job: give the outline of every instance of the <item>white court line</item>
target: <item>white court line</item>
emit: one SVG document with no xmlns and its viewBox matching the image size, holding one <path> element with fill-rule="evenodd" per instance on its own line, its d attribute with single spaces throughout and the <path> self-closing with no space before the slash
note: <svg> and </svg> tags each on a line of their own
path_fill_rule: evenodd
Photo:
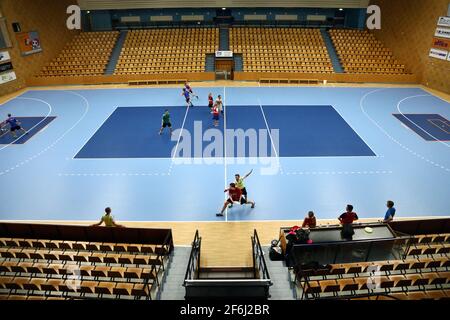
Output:
<svg viewBox="0 0 450 320">
<path fill-rule="evenodd" d="M 185 115 L 182 123 L 182 127 L 181 127 L 179 136 L 177 142 L 174 152 L 173 156 L 171 158 L 172 161 L 171 162 L 169 169 L 168 175 L 170 175 L 173 167 L 174 161 L 174 160 L 176 157 L 176 155 L 181 138 L 184 128 L 187 117 L 189 110 L 192 107 L 187 107 Z"/>
<path fill-rule="evenodd" d="M 375 175 L 388 174 L 392 174 L 393 172 L 394 171 L 384 170 L 369 170 L 365 169 L 365 170 L 343 171 L 295 171 L 287 172 L 284 174 L 289 175 Z"/>
<path fill-rule="evenodd" d="M 89 136 L 86 140 L 76 152 L 72 157 L 72 160 L 78 160 L 78 158 L 75 158 L 86 145 L 95 135 L 101 128 L 106 122 L 115 112 L 118 108 L 119 107 L 117 107 L 113 109 L 113 110 L 98 127 L 93 134 L 89 135 Z M 90 158 L 79 158 L 85 160 L 90 160 Z M 99 159 L 101 158 L 97 158 L 95 159 Z"/>
<path fill-rule="evenodd" d="M 226 134 L 227 130 L 226 115 L 226 89 L 227 88 L 223 87 L 223 96 L 224 94 L 223 101 L 224 121 L 224 171 L 224 180 L 225 188 L 226 190 L 228 185 L 227 182 L 227 151 Z M 228 205 L 225 211 L 225 222 L 229 221 L 228 220 Z M 226 202 L 226 200 L 228 195 L 227 192 L 224 196 Z"/>
<path fill-rule="evenodd" d="M 446 172 L 450 172 L 450 169 L 440 164 L 428 159 L 422 155 L 418 153 L 407 147 L 393 137 L 366 112 L 364 108 L 364 104 L 363 103 L 368 96 L 375 93 L 383 91 L 388 90 L 388 88 L 383 88 L 385 89 L 377 89 L 369 92 L 364 95 L 360 100 L 360 108 L 364 115 L 381 131 L 391 140 L 401 147 L 402 148 L 412 154 L 416 157 L 424 161 L 425 161 L 434 166 L 442 169 L 446 171 Z"/>
<path fill-rule="evenodd" d="M 430 95 L 426 94 L 428 95 L 420 95 L 412 96 L 405 98 L 398 103 L 397 105 L 397 109 L 402 116 L 404 117 L 411 123 L 428 135 L 445 146 L 449 148 L 450 148 L 450 145 L 439 139 L 438 139 L 434 136 L 428 132 L 420 126 L 414 122 L 409 119 L 405 114 L 403 114 L 400 108 L 400 106 L 404 101 L 415 98 L 422 97 L 431 97 L 431 95 Z"/>
<path fill-rule="evenodd" d="M 265 123 L 271 142 L 272 147 L 274 150 L 276 156 L 278 168 L 280 169 L 280 173 L 283 174 L 283 171 L 280 162 L 280 158 L 277 151 L 275 146 L 273 140 L 270 130 L 265 114 L 263 110 L 262 104 L 260 98 L 258 97 L 259 106 L 263 116 Z"/>
<path fill-rule="evenodd" d="M 52 106 L 47 102 L 40 99 L 32 98 L 17 97 L 16 99 L 28 100 L 32 100 L 40 102 L 45 104 L 48 106 L 49 110 L 47 114 L 44 118 L 31 128 L 26 131 L 28 133 L 30 132 L 39 125 L 47 119 L 50 115 L 52 111 Z M 0 151 L 10 146 L 22 138 L 25 134 L 23 134 L 10 143 L 0 148 Z"/>
</svg>

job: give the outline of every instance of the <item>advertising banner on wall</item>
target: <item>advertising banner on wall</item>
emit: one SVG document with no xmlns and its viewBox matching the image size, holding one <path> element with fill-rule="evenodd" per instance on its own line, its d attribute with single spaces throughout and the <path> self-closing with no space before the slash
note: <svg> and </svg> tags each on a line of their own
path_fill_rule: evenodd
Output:
<svg viewBox="0 0 450 320">
<path fill-rule="evenodd" d="M 450 39 L 450 29 L 442 28 L 437 28 L 436 31 L 435 36 L 438 37 L 446 38 Z"/>
<path fill-rule="evenodd" d="M 8 51 L 3 51 L 1 52 L 0 53 L 0 63 L 6 61 L 10 60 L 10 58 L 11 60 L 10 55 Z"/>
<path fill-rule="evenodd" d="M 34 31 L 30 32 L 28 32 L 20 33 L 16 34 L 16 36 L 22 55 L 29 55 L 37 53 L 42 52 L 41 44 L 38 32 Z"/>
<path fill-rule="evenodd" d="M 216 56 L 218 58 L 232 58 L 233 56 L 233 51 L 216 51 L 215 57 Z"/>
<path fill-rule="evenodd" d="M 8 71 L 13 70 L 13 66 L 11 62 L 7 62 L 5 63 L 1 63 L 0 66 L 0 73 L 2 73 Z"/>
<path fill-rule="evenodd" d="M 436 38 L 437 37 L 433 38 L 432 47 L 438 49 L 447 50 L 445 51 L 450 51 L 450 39 Z"/>
<path fill-rule="evenodd" d="M 16 75 L 14 71 L 13 71 L 1 74 L 0 75 L 0 85 L 8 82 L 13 81 L 17 79 Z"/>
<path fill-rule="evenodd" d="M 448 56 L 448 51 L 437 49 L 431 49 L 430 52 L 429 56 L 438 59 L 443 60 L 447 60 Z"/>
<path fill-rule="evenodd" d="M 438 21 L 438 26 L 449 27 L 450 27 L 450 17 L 440 17 Z"/>
</svg>

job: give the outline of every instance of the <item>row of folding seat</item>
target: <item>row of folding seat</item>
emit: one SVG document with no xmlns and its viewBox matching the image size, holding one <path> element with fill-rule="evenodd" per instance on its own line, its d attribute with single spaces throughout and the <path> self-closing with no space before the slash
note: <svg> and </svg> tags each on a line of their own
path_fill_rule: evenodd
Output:
<svg viewBox="0 0 450 320">
<path fill-rule="evenodd" d="M 428 258 L 422 257 L 413 259 L 411 258 L 403 260 L 368 262 L 351 263 L 330 265 L 329 267 L 315 270 L 316 269 L 303 269 L 299 267 L 294 267 L 295 280 L 307 277 L 321 277 L 325 279 L 328 277 L 352 277 L 361 274 L 370 272 L 372 270 L 377 270 L 380 272 L 384 272 L 388 274 L 391 272 L 397 272 L 404 273 L 411 269 L 413 273 L 425 269 L 432 269 L 436 270 L 440 268 L 447 270 L 450 268 L 450 259 L 446 256 L 438 256 L 440 257 Z"/>
<path fill-rule="evenodd" d="M 25 262 L 28 260 L 33 261 L 37 260 L 50 261 L 75 262 L 107 264 L 134 265 L 163 265 L 163 258 L 155 255 L 129 254 L 106 253 L 84 252 L 80 251 L 76 252 L 66 251 L 60 251 L 53 249 L 49 250 L 35 249 L 37 250 L 29 249 L 10 249 L 0 248 L 0 257 L 7 259 L 19 259 Z"/>
<path fill-rule="evenodd" d="M 90 265 L 77 265 L 54 263 L 39 263 L 29 262 L 3 261 L 0 264 L 0 273 L 28 274 L 35 278 L 40 275 L 45 278 L 46 277 L 54 275 L 58 276 L 76 276 L 81 278 L 86 277 L 91 277 L 96 278 L 100 277 L 105 278 L 124 279 L 128 281 L 130 279 L 155 280 L 158 282 L 157 277 L 162 268 L 156 268 L 155 266 L 142 268 L 130 267 L 119 267 Z"/>
<path fill-rule="evenodd" d="M 425 235 L 419 235 L 413 236 L 410 240 L 410 244 L 414 244 L 418 243 L 422 244 L 427 243 L 450 243 L 450 234 L 427 234 Z"/>
<path fill-rule="evenodd" d="M 355 294 L 356 291 L 364 291 L 362 290 L 372 291 L 378 289 L 401 288 L 407 290 L 408 287 L 436 286 L 436 288 L 450 282 L 450 272 L 429 272 L 427 273 L 410 274 L 400 275 L 382 276 L 375 279 L 369 277 L 341 278 L 330 280 L 306 281 L 303 288 L 306 295 L 311 295 L 314 297 L 319 297 L 321 293 L 346 294 Z"/>
<path fill-rule="evenodd" d="M 450 244 L 442 243 L 423 243 L 419 244 L 414 244 L 409 248 L 408 255 L 427 255 L 442 254 L 446 254 L 450 253 Z"/>
<path fill-rule="evenodd" d="M 119 298 L 122 296 L 131 296 L 151 298 L 151 294 L 152 286 L 147 284 L 118 282 L 96 281 L 75 281 L 71 279 L 50 279 L 40 278 L 18 277 L 8 277 L 0 276 L 0 289 L 10 290 L 8 291 L 13 294 L 18 290 L 25 290 L 27 295 L 40 293 L 44 293 L 39 295 L 46 295 L 50 292 L 75 293 L 80 293 L 80 298 L 87 294 L 96 294 L 104 298 L 104 295 L 113 295 Z"/>
<path fill-rule="evenodd" d="M 55 249 L 79 251 L 87 251 L 122 252 L 148 254 L 158 253 L 165 254 L 164 250 L 161 246 L 146 244 L 137 244 L 115 243 L 105 243 L 81 241 L 68 241 L 29 239 L 0 238 L 0 247 L 9 247 L 32 248 L 42 248 Z"/>
</svg>

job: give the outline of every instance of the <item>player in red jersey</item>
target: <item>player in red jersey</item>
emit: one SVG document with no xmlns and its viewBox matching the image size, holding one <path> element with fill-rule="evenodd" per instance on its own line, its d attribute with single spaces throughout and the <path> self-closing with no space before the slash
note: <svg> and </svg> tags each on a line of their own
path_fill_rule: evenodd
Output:
<svg viewBox="0 0 450 320">
<path fill-rule="evenodd" d="M 237 202 L 243 205 L 247 204 L 251 204 L 251 208 L 255 208 L 255 202 L 251 200 L 247 200 L 244 196 L 243 198 L 242 191 L 238 188 L 237 188 L 235 183 L 230 183 L 229 188 L 224 191 L 224 192 L 228 192 L 229 197 L 228 198 L 224 203 L 224 204 L 220 213 L 216 214 L 216 216 L 221 217 L 222 217 L 228 205 Z"/>
<path fill-rule="evenodd" d="M 214 98 L 212 94 L 213 93 L 209 93 L 208 98 L 208 106 L 211 110 L 213 108 L 214 104 Z"/>
<path fill-rule="evenodd" d="M 213 116 L 213 123 L 214 127 L 218 127 L 219 125 L 219 119 L 220 113 L 219 109 L 217 105 L 214 105 L 211 111 L 211 112 Z"/>
</svg>

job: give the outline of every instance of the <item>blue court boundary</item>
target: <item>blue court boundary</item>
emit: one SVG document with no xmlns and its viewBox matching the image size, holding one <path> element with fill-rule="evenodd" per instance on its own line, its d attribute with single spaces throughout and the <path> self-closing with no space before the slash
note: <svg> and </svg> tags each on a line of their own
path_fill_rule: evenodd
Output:
<svg viewBox="0 0 450 320">
<path fill-rule="evenodd" d="M 204 106 L 187 108 L 182 106 L 169 107 L 157 106 L 117 106 L 75 155 L 73 159 L 164 159 L 183 158 L 187 159 L 210 158 L 264 158 L 268 157 L 289 158 L 332 157 L 378 157 L 368 144 L 332 105 L 227 105 L 217 127 L 213 127 L 210 111 Z M 191 148 L 188 154 L 181 157 L 177 154 L 173 155 L 173 150 L 179 151 L 180 140 L 187 138 L 182 134 L 177 139 L 171 139 L 166 130 L 161 137 L 155 134 L 160 130 L 161 116 L 166 108 L 171 114 L 172 129 L 187 131 L 191 140 Z M 209 129 L 218 129 L 223 136 L 222 150 L 220 155 L 198 157 L 195 142 L 198 142 L 196 134 L 201 134 L 202 154 L 212 141 L 204 141 L 204 132 Z M 239 153 L 235 135 L 233 142 L 227 140 L 230 130 L 255 130 L 257 137 L 256 154 L 250 152 L 251 146 L 246 142 L 249 137 L 245 135 L 244 155 Z M 272 130 L 280 130 L 278 150 L 276 150 Z M 263 130 L 267 133 L 264 137 L 258 134 Z M 226 147 L 234 144 L 233 151 Z"/>
</svg>

